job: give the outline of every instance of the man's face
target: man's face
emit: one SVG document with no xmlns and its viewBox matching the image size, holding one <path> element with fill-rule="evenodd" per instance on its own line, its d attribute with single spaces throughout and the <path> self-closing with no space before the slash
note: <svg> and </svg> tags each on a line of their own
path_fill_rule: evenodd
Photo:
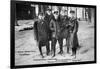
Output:
<svg viewBox="0 0 100 69">
<path fill-rule="evenodd" d="M 61 10 L 60 15 L 64 16 L 64 12 L 65 11 Z"/>
<path fill-rule="evenodd" d="M 55 11 L 54 14 L 55 19 L 57 19 L 59 15 L 58 11 Z"/>
<path fill-rule="evenodd" d="M 64 15 L 67 15 L 67 11 L 64 11 Z"/>
<path fill-rule="evenodd" d="M 51 15 L 51 11 L 49 10 L 47 10 L 47 14 L 50 15 Z"/>
<path fill-rule="evenodd" d="M 44 16 L 43 15 L 39 15 L 38 18 L 40 19 L 44 19 Z"/>
<path fill-rule="evenodd" d="M 74 13 L 71 13 L 71 16 L 72 18 L 76 16 L 75 15 Z"/>
<path fill-rule="evenodd" d="M 67 11 L 63 10 L 60 12 L 60 15 L 65 16 L 63 15 L 67 15 Z"/>
</svg>

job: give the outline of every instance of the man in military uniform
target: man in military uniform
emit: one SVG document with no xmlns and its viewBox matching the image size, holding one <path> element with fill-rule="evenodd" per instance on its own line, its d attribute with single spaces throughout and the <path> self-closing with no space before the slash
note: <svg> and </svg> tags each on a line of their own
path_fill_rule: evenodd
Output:
<svg viewBox="0 0 100 69">
<path fill-rule="evenodd" d="M 60 22 L 61 34 L 62 38 L 63 37 L 61 41 L 63 45 L 63 38 L 66 38 L 66 45 L 69 46 L 69 42 L 68 44 L 69 38 L 68 40 L 70 33 L 69 35 L 68 26 L 69 22 L 68 11 L 67 9 L 63 9 L 63 6 L 60 14 Z M 67 53 L 69 53 L 69 47 L 67 47 Z M 63 46 L 60 46 L 60 49 L 63 49 Z M 59 53 L 61 53 L 60 51 Z"/>
<path fill-rule="evenodd" d="M 77 19 L 75 16 L 75 11 L 73 10 L 70 11 L 71 16 L 69 24 L 70 28 L 69 26 L 70 38 L 69 40 L 70 46 L 72 49 L 72 56 L 74 56 L 74 54 L 76 58 L 76 53 L 76 52 L 79 45 L 78 40 L 77 31 L 78 33 L 78 25 L 79 27 Z"/>
<path fill-rule="evenodd" d="M 50 23 L 50 27 L 52 35 L 51 37 L 52 37 L 51 50 L 53 51 L 51 51 L 53 55 L 53 58 L 55 56 L 56 46 L 56 45 L 57 39 L 60 45 L 61 46 L 63 46 L 60 44 L 62 44 L 59 37 L 60 35 L 59 36 L 60 32 L 59 22 L 60 22 L 59 14 L 58 10 L 54 10 L 52 19 L 51 19 Z M 61 51 L 62 53 L 62 49 L 60 49 Z M 61 48 L 62 48 L 63 47 L 61 47 Z"/>
<path fill-rule="evenodd" d="M 38 18 L 39 19 L 35 22 L 34 27 L 36 37 L 36 41 L 37 40 L 40 53 L 40 54 L 43 58 L 42 50 L 42 46 L 46 46 L 47 53 L 45 54 L 49 55 L 50 51 L 49 45 L 48 32 L 47 22 L 44 20 L 44 14 L 43 13 L 39 13 Z"/>
</svg>

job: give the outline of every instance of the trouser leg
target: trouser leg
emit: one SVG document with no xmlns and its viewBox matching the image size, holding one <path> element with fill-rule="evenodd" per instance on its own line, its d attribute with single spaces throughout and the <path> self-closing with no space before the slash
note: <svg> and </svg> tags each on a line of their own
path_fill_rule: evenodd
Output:
<svg viewBox="0 0 100 69">
<path fill-rule="evenodd" d="M 56 44 L 57 40 L 54 38 L 52 38 L 51 49 L 53 54 L 53 58 L 55 55 L 56 48 Z"/>
</svg>

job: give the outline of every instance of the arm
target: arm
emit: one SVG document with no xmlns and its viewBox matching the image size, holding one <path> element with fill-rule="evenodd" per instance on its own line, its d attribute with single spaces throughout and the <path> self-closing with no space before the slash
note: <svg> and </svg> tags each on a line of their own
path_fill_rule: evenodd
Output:
<svg viewBox="0 0 100 69">
<path fill-rule="evenodd" d="M 73 33 L 77 33 L 78 31 L 78 25 L 79 27 L 78 22 L 78 21 L 75 20 L 74 28 Z"/>
<path fill-rule="evenodd" d="M 34 22 L 34 27 L 33 25 L 34 29 L 33 32 L 34 30 L 34 36 L 35 40 L 38 40 L 38 32 L 37 25 L 38 21 Z"/>
<path fill-rule="evenodd" d="M 50 29 L 53 31 L 57 30 L 55 28 L 55 24 L 53 20 L 51 20 L 50 25 Z"/>
</svg>

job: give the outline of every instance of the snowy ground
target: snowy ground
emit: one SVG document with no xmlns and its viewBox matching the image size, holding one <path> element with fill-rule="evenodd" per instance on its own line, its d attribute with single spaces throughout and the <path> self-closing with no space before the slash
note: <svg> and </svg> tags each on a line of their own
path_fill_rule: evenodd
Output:
<svg viewBox="0 0 100 69">
<path fill-rule="evenodd" d="M 89 61 L 93 61 L 94 59 L 94 25 L 92 24 L 88 24 L 88 23 L 84 21 L 80 21 L 79 24 L 79 29 L 78 33 L 79 43 L 81 47 L 78 51 L 77 54 L 76 59 L 72 59 L 74 58 L 70 55 L 72 54 L 67 54 L 66 52 L 67 50 L 67 46 L 66 48 L 65 44 L 66 43 L 64 39 L 64 54 L 62 55 L 57 54 L 59 50 L 59 45 L 57 42 L 56 49 L 56 55 L 53 59 L 51 56 L 46 56 L 46 53 L 45 46 L 41 49 L 43 49 L 43 53 L 45 57 L 46 58 L 41 58 L 41 55 L 40 57 L 38 47 L 35 40 L 34 39 L 34 35 L 33 30 L 31 30 L 19 31 L 21 32 L 17 31 L 19 30 L 15 31 L 15 65 L 29 65 L 40 64 L 55 63 L 65 63 L 74 62 Z M 30 20 L 29 23 L 31 23 L 34 21 L 32 20 Z M 26 22 L 28 23 L 27 21 L 23 21 L 21 22 Z"/>
</svg>

